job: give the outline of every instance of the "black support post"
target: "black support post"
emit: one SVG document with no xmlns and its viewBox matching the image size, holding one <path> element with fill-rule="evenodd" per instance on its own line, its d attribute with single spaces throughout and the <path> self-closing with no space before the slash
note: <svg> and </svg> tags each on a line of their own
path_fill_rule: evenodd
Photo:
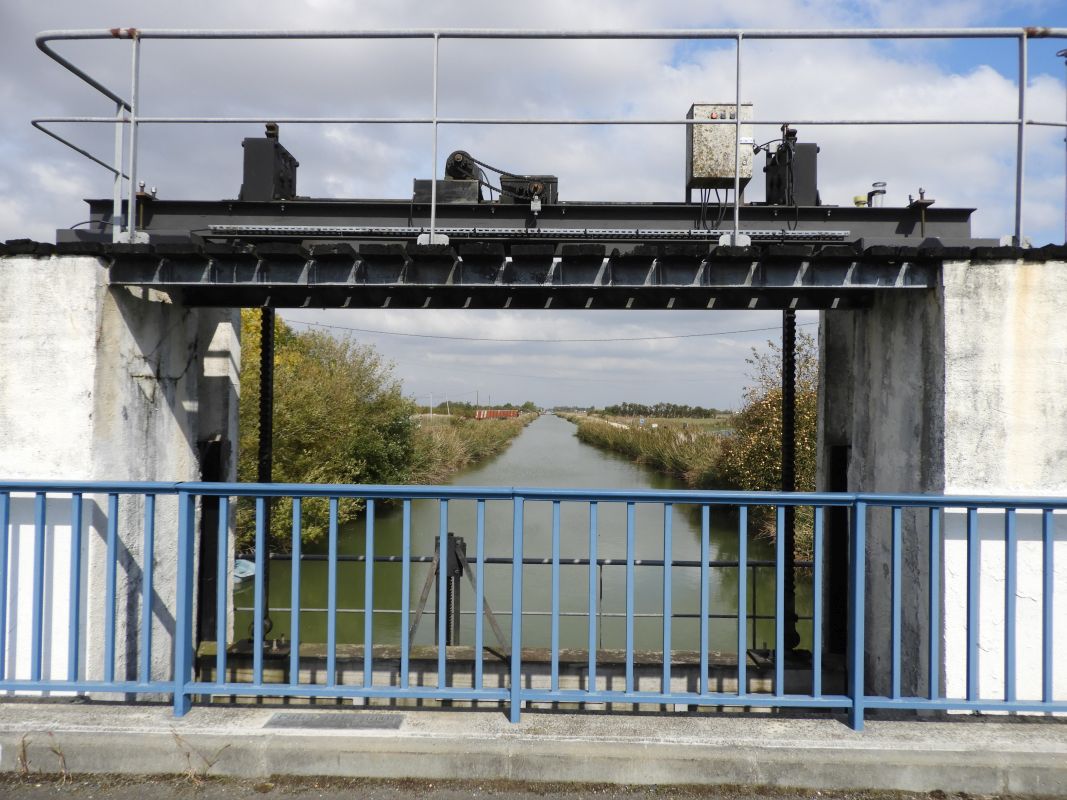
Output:
<svg viewBox="0 0 1067 800">
<path fill-rule="evenodd" d="M 796 393 L 795 388 L 796 366 L 795 360 L 796 344 L 796 315 L 794 309 L 788 308 L 783 311 L 782 336 L 782 426 L 781 459 L 782 492 L 792 492 L 796 491 L 795 454 Z M 785 598 L 785 645 L 788 650 L 795 650 L 801 640 L 797 631 L 795 555 L 795 507 L 787 506 L 784 514 L 785 530 L 781 533 L 785 538 L 784 592 Z"/>
<path fill-rule="evenodd" d="M 274 307 L 262 307 L 261 313 L 260 383 L 259 390 L 259 431 L 257 481 L 261 483 L 272 483 L 273 439 L 273 397 L 274 391 L 275 311 Z M 269 497 L 265 505 L 266 518 L 264 522 L 268 535 L 268 552 L 262 555 L 264 590 L 264 633 L 269 632 L 272 627 L 269 608 L 270 569 L 269 546 L 269 533 L 271 529 L 272 502 Z"/>
</svg>

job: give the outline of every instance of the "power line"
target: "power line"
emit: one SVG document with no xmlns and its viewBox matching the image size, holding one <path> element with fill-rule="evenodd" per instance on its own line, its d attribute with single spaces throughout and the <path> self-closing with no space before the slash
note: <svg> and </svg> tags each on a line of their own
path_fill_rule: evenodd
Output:
<svg viewBox="0 0 1067 800">
<path fill-rule="evenodd" d="M 443 371 L 458 375 L 461 369 L 462 374 L 471 373 L 476 373 L 488 375 L 495 377 L 510 377 L 557 382 L 608 384 L 648 384 L 648 377 L 636 378 L 590 377 L 573 377 L 569 378 L 556 375 L 545 375 L 503 372 L 492 369 L 481 369 L 474 367 L 435 364 L 405 360 L 398 362 L 392 362 L 397 366 L 416 366 L 422 369 Z M 708 383 L 721 380 L 720 376 L 710 375 L 703 378 L 672 378 L 671 383 Z"/>
<path fill-rule="evenodd" d="M 311 327 L 389 336 L 443 340 L 479 342 L 559 344 L 566 343 L 604 343 L 671 340 L 741 334 L 745 333 L 779 331 L 779 326 L 735 330 L 652 336 L 593 338 L 571 338 L 547 339 L 479 337 L 388 331 L 293 320 L 286 320 L 291 324 L 296 324 Z M 804 326 L 817 325 L 817 322 L 797 323 Z"/>
</svg>

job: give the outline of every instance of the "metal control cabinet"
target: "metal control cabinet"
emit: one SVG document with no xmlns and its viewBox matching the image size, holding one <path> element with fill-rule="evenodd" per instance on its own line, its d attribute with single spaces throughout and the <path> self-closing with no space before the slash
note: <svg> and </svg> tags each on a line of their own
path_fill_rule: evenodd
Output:
<svg viewBox="0 0 1067 800">
<path fill-rule="evenodd" d="M 709 125 L 687 125 L 686 154 L 686 190 L 697 188 L 730 189 L 734 188 L 735 156 L 735 126 L 731 124 L 713 124 Z M 752 125 L 743 122 L 752 119 L 753 108 L 751 103 L 742 103 L 740 109 L 741 118 L 740 135 L 741 139 L 740 180 L 743 188 L 751 178 L 753 158 L 752 146 L 754 142 Z M 687 119 L 735 119 L 736 107 L 734 103 L 722 104 L 696 103 L 688 110 Z"/>
<path fill-rule="evenodd" d="M 296 180 L 299 163 L 286 148 L 273 137 L 245 138 L 242 142 L 244 154 L 243 181 L 239 196 L 240 201 L 266 201 L 295 199 L 296 195 Z"/>
</svg>

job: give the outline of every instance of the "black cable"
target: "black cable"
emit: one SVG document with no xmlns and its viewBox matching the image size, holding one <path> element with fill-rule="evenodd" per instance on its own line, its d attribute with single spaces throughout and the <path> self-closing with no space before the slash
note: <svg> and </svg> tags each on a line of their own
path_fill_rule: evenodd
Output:
<svg viewBox="0 0 1067 800">
<path fill-rule="evenodd" d="M 717 230 L 721 230 L 723 222 L 725 218 L 727 206 L 729 201 L 729 189 L 725 189 L 722 200 L 720 202 L 719 197 L 718 190 L 716 190 L 716 196 L 719 207 L 715 228 Z"/>
<path fill-rule="evenodd" d="M 378 330 L 293 320 L 286 321 L 304 326 L 401 337 L 464 341 L 510 343 L 599 343 L 668 340 L 709 337 L 755 332 L 778 331 L 780 326 L 672 335 L 627 337 L 542 339 L 478 337 L 426 334 Z M 798 323 L 804 325 L 814 325 L 818 322 Z"/>
</svg>

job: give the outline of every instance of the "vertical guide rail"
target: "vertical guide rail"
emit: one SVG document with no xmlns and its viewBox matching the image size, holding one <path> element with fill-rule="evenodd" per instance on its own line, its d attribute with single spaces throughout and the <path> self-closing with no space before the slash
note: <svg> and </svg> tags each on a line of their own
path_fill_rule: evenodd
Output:
<svg viewBox="0 0 1067 800">
<path fill-rule="evenodd" d="M 301 630 L 300 622 L 301 606 L 300 588 L 301 584 L 302 528 L 302 498 L 294 497 L 292 503 L 292 538 L 291 551 L 290 650 L 289 680 L 291 685 L 298 685 L 300 681 L 300 652 Z"/>
<path fill-rule="evenodd" d="M 433 59 L 432 76 L 433 80 L 432 99 L 432 166 L 430 226 L 429 245 L 435 244 L 437 189 L 438 135 L 438 74 L 440 35 L 435 32 L 433 38 Z M 445 549 L 442 544 L 442 555 Z"/>
<path fill-rule="evenodd" d="M 865 697 L 864 659 L 865 643 L 864 629 L 865 615 L 864 601 L 865 589 L 865 549 L 867 504 L 859 500 L 853 507 L 853 519 L 849 569 L 850 575 L 849 587 L 850 591 L 849 606 L 851 617 L 849 628 L 848 657 L 848 689 L 852 704 L 849 714 L 849 725 L 856 731 L 863 730 Z"/>
<path fill-rule="evenodd" d="M 967 584 L 966 696 L 968 700 L 976 700 L 978 693 L 979 685 L 979 627 L 980 541 L 977 522 L 977 508 L 967 508 L 966 515 L 967 547 Z"/>
<path fill-rule="evenodd" d="M 8 555 L 10 512 L 10 494 L 4 491 L 0 496 L 0 680 L 7 680 L 7 630 L 8 568 Z"/>
<path fill-rule="evenodd" d="M 634 691 L 634 622 L 635 600 L 635 520 L 636 508 L 634 502 L 627 502 L 626 507 L 626 585 L 625 608 L 625 689 L 627 693 Z"/>
<path fill-rule="evenodd" d="M 263 656 L 266 601 L 264 587 L 264 563 L 266 559 L 266 529 L 267 525 L 266 498 L 257 496 L 255 504 L 255 565 L 254 588 L 253 651 L 253 684 L 257 686 L 262 683 L 263 673 Z"/>
<path fill-rule="evenodd" d="M 112 231 L 112 243 L 120 242 L 123 224 L 122 219 L 122 168 L 124 133 L 124 106 L 122 102 L 116 102 L 116 111 L 114 157 L 114 169 L 115 173 L 113 185 L 113 201 L 111 225 Z"/>
<path fill-rule="evenodd" d="M 476 556 L 477 560 L 476 569 L 475 606 L 475 674 L 474 689 L 483 689 L 484 612 L 484 545 L 485 513 L 485 500 L 479 499 L 476 503 Z"/>
<path fill-rule="evenodd" d="M 191 699 L 186 693 L 186 687 L 192 677 L 193 651 L 192 629 L 194 585 L 193 575 L 195 507 L 195 497 L 181 490 L 178 495 L 178 533 L 177 590 L 175 620 L 174 671 L 174 691 L 173 700 L 175 716 L 183 716 L 190 709 Z"/>
<path fill-rule="evenodd" d="M 1016 650 L 1016 603 L 1017 581 L 1017 542 L 1015 509 L 1009 508 L 1005 510 L 1005 636 L 1004 697 L 1006 701 L 1013 702 L 1016 698 L 1015 654 Z"/>
<path fill-rule="evenodd" d="M 1018 44 L 1018 113 L 1016 169 L 1014 246 L 1023 247 L 1023 218 L 1025 153 L 1026 111 L 1026 93 L 1028 77 L 1028 66 L 1027 61 L 1028 39 L 1025 30 L 1019 34 Z"/>
<path fill-rule="evenodd" d="M 521 711 L 521 679 L 522 591 L 524 503 L 523 497 L 515 496 L 513 500 L 513 531 L 512 576 L 510 679 L 510 707 L 509 718 L 512 723 L 519 723 Z"/>
<path fill-rule="evenodd" d="M 369 687 L 373 685 L 373 633 L 374 563 L 375 543 L 374 539 L 375 529 L 375 500 L 369 497 L 366 502 L 365 541 L 365 550 L 366 558 L 364 567 L 365 577 L 364 610 L 363 659 L 363 687 Z"/>
<path fill-rule="evenodd" d="M 662 635 L 663 647 L 662 692 L 667 695 L 671 690 L 672 608 L 672 527 L 673 505 L 665 502 L 663 524 L 664 528 L 663 537 L 663 590 Z"/>
<path fill-rule="evenodd" d="M 108 495 L 108 509 L 106 555 L 105 571 L 106 575 L 105 596 L 105 603 L 104 681 L 111 684 L 114 680 L 116 609 L 116 573 L 117 549 L 118 495 L 113 493 Z"/>
<path fill-rule="evenodd" d="M 560 596 L 560 501 L 553 501 L 552 508 L 551 559 L 551 661 L 550 665 L 551 675 L 551 691 L 559 691 L 559 632 Z"/>
<path fill-rule="evenodd" d="M 147 684 L 151 682 L 151 662 L 153 607 L 153 574 L 156 496 L 148 493 L 145 497 L 144 512 L 145 516 L 144 527 L 144 549 L 142 561 L 142 641 L 141 648 L 140 681 Z"/>
<path fill-rule="evenodd" d="M 401 689 L 407 689 L 409 685 L 409 652 L 410 596 L 411 542 L 411 499 L 404 498 L 402 509 L 402 533 L 401 620 L 401 642 L 400 685 Z"/>
<path fill-rule="evenodd" d="M 901 590 L 902 534 L 901 526 L 902 511 L 900 506 L 893 506 L 891 512 L 891 653 L 891 697 L 898 700 L 901 695 L 901 619 L 902 599 Z"/>
<path fill-rule="evenodd" d="M 135 236 L 137 224 L 136 218 L 137 192 L 137 143 L 139 100 L 139 79 L 141 38 L 136 31 L 131 31 L 132 45 L 131 90 L 129 107 L 130 111 L 130 136 L 128 160 L 128 193 L 126 226 L 128 233 L 128 241 L 133 242 Z"/>
<path fill-rule="evenodd" d="M 822 696 L 822 666 L 823 566 L 823 528 L 824 508 L 817 505 L 814 509 L 813 538 L 813 571 L 812 594 L 812 693 L 815 698 Z"/>
<path fill-rule="evenodd" d="M 596 691 L 597 685 L 596 673 L 597 655 L 597 617 L 598 559 L 598 504 L 594 501 L 589 503 L 589 565 L 588 588 L 588 666 L 587 689 L 590 693 Z"/>
<path fill-rule="evenodd" d="M 700 694 L 705 695 L 709 692 L 708 678 L 709 624 L 708 618 L 710 601 L 709 596 L 710 525 L 710 509 L 709 505 L 703 505 L 701 509 L 700 568 L 700 602 L 699 619 L 700 629 L 699 642 Z"/>
<path fill-rule="evenodd" d="M 336 654 L 337 634 L 336 630 L 337 612 L 338 527 L 338 497 L 329 497 L 329 506 L 327 600 L 327 685 L 331 687 L 336 686 Z"/>
<path fill-rule="evenodd" d="M 32 596 L 33 600 L 32 611 L 31 680 L 36 682 L 42 679 L 43 602 L 45 559 L 46 509 L 47 497 L 44 492 L 38 492 L 35 497 L 34 534 L 34 550 Z M 108 607 L 111 611 L 111 640 L 113 646 L 114 636 L 114 579 L 112 575 L 110 585 L 111 591 L 109 595 L 112 601 Z"/>
<path fill-rule="evenodd" d="M 226 682 L 227 645 L 229 581 L 229 512 L 230 498 L 222 495 L 219 499 L 218 515 L 216 596 L 216 649 L 215 682 L 220 684 Z M 296 559 L 299 553 L 294 553 L 293 571 L 298 570 Z"/>
<path fill-rule="evenodd" d="M 785 555 L 786 535 L 785 537 L 786 510 L 784 505 L 778 505 L 776 510 L 775 565 L 775 623 L 774 692 L 776 696 L 784 696 L 785 666 Z"/>
<path fill-rule="evenodd" d="M 1053 632 L 1054 628 L 1053 609 L 1054 559 L 1054 537 L 1053 514 L 1052 509 L 1044 509 L 1042 519 L 1043 574 L 1042 599 L 1042 697 L 1044 702 L 1049 703 L 1053 702 Z"/>
<path fill-rule="evenodd" d="M 450 553 L 448 547 L 448 500 L 439 499 L 439 516 L 438 573 L 437 580 L 438 594 L 436 612 L 437 638 L 437 684 L 439 691 L 446 687 L 446 648 L 448 640 L 448 614 L 447 589 L 450 578 L 449 571 Z"/>
<path fill-rule="evenodd" d="M 941 509 L 933 507 L 929 510 L 929 550 L 928 554 L 929 572 L 928 616 L 928 698 L 935 701 L 939 696 L 940 658 L 940 644 L 939 640 L 941 629 L 940 593 L 941 589 L 940 572 L 941 536 L 940 531 Z"/>
<path fill-rule="evenodd" d="M 83 495 L 78 491 L 72 494 L 71 517 L 70 586 L 68 657 L 68 680 L 72 682 L 78 680 L 78 673 L 80 642 L 80 628 L 81 562 L 82 538 Z M 0 513 L 0 522 L 4 527 L 6 534 L 6 517 Z M 3 560 L 0 556 L 0 576 L 4 575 Z M 0 657 L 0 679 L 3 679 L 2 657 Z M 7 592 L 0 577 L 0 592 Z M 0 546 L 4 546 L 6 556 L 6 536 L 0 542 Z M 4 630 L 3 625 L 3 615 L 0 615 L 0 631 Z M 0 650 L 3 650 L 3 636 L 0 634 Z"/>
<path fill-rule="evenodd" d="M 748 578 L 747 548 L 748 506 L 740 506 L 739 511 L 738 534 L 738 618 L 737 645 L 738 695 L 747 694 L 747 663 L 746 634 L 748 603 L 747 576 Z M 702 560 L 706 562 L 707 558 L 703 551 L 707 528 L 706 523 L 702 532 Z M 752 626 L 755 633 L 755 619 Z M 757 613 L 754 606 L 753 614 Z"/>
<path fill-rule="evenodd" d="M 738 33 L 736 37 L 735 97 L 735 116 L 734 120 L 735 138 L 735 164 L 734 187 L 733 225 L 732 246 L 740 246 L 739 238 L 740 224 L 740 139 L 741 113 L 741 81 L 742 59 L 742 34 Z"/>
</svg>

